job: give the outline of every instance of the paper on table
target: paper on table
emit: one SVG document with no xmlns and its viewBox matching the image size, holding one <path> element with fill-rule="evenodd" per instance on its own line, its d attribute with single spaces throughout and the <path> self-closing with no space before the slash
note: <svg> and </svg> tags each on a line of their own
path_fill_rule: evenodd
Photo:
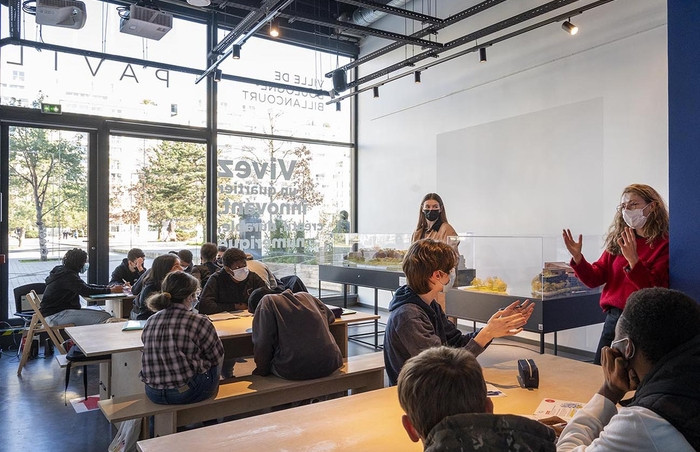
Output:
<svg viewBox="0 0 700 452">
<path fill-rule="evenodd" d="M 489 383 L 486 384 L 487 392 L 487 396 L 490 397 L 504 397 L 507 395 L 499 389 L 493 385 Z"/>
<path fill-rule="evenodd" d="M 145 328 L 146 320 L 129 320 L 129 321 L 123 323 L 122 331 L 139 330 L 143 329 Z"/>
<path fill-rule="evenodd" d="M 220 312 L 222 313 L 218 313 L 207 315 L 211 322 L 216 321 L 232 319 L 236 319 L 240 317 L 238 316 L 228 312 Z"/>
<path fill-rule="evenodd" d="M 544 417 L 557 416 L 567 421 L 571 420 L 578 410 L 582 408 L 585 404 L 584 403 L 545 398 L 542 401 L 534 413 L 537 418 Z"/>
</svg>

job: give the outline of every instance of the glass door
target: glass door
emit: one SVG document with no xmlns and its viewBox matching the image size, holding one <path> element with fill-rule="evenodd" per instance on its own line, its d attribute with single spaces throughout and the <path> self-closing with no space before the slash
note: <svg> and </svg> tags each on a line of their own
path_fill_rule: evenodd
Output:
<svg viewBox="0 0 700 452">
<path fill-rule="evenodd" d="M 61 259 L 66 250 L 75 247 L 86 249 L 88 220 L 87 174 L 89 136 L 82 132 L 30 127 L 9 127 L 9 186 L 7 199 L 8 225 L 8 318 L 14 317 L 15 307 L 14 288 L 31 283 L 43 282 L 53 267 L 60 264 Z"/>
</svg>

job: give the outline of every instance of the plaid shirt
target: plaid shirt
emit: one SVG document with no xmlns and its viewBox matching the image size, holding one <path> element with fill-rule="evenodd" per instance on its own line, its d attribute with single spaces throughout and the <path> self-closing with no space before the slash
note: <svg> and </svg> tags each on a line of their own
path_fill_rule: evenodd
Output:
<svg viewBox="0 0 700 452">
<path fill-rule="evenodd" d="M 181 304 L 173 304 L 171 307 L 158 312 L 150 317 L 142 333 L 143 348 L 141 379 L 150 387 L 156 389 L 169 389 L 184 386 L 190 378 L 221 364 L 224 352 L 223 346 L 211 321 L 204 316 L 188 310 Z"/>
</svg>

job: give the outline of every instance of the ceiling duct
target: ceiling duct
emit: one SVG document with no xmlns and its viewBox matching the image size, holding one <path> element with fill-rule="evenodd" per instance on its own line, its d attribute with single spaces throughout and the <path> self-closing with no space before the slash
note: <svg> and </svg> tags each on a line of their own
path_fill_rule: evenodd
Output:
<svg viewBox="0 0 700 452">
<path fill-rule="evenodd" d="M 354 23 L 358 25 L 364 26 L 368 26 L 386 15 L 388 13 L 368 8 L 359 8 L 353 12 L 352 18 Z M 405 6 L 408 0 L 393 0 L 389 2 L 388 1 L 387 6 L 395 7 L 399 8 Z"/>
</svg>

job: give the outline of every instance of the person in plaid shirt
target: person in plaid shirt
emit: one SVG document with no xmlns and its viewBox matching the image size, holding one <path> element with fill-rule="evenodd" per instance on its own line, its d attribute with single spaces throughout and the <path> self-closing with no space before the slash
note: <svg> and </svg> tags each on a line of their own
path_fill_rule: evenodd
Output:
<svg viewBox="0 0 700 452">
<path fill-rule="evenodd" d="M 206 316 L 195 313 L 191 310 L 197 305 L 199 282 L 195 277 L 181 271 L 177 271 L 167 275 L 162 284 L 162 292 L 152 295 L 147 301 L 149 308 L 156 312 L 147 322 L 142 334 L 143 350 L 141 378 L 145 385 L 145 391 L 148 398 L 156 404 L 182 404 L 198 402 L 215 396 L 218 390 L 220 373 L 224 352 L 223 346 L 212 323 Z"/>
</svg>

